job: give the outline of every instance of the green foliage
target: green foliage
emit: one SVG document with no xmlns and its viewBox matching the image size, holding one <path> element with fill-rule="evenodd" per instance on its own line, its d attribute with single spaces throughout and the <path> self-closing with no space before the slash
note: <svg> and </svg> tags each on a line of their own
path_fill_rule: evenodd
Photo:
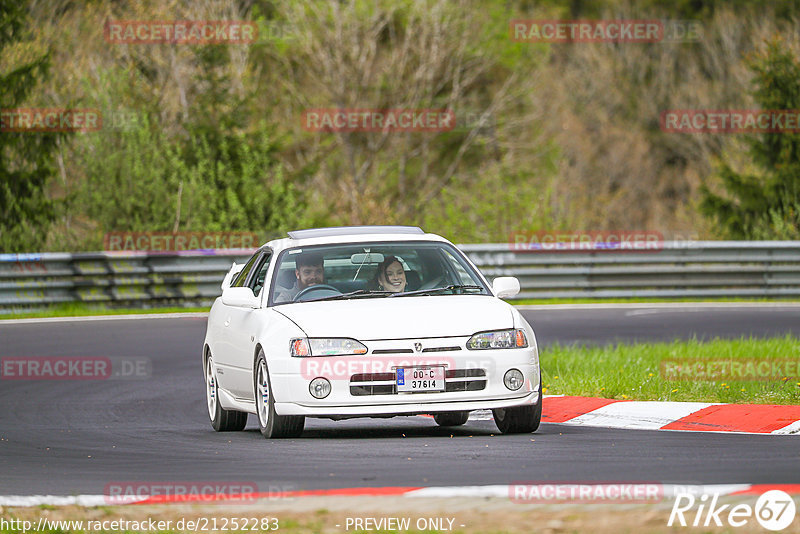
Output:
<svg viewBox="0 0 800 534">
<path fill-rule="evenodd" d="M 178 168 L 182 163 L 176 146 L 168 142 L 163 130 L 150 124 L 149 118 L 145 115 L 140 122 L 126 130 L 111 134 L 104 132 L 88 135 L 78 142 L 79 156 L 84 166 L 86 176 L 76 196 L 75 207 L 95 221 L 103 232 L 114 231 L 167 231 L 173 228 L 176 209 L 178 186 Z M 98 236 L 97 246 L 102 236 Z"/>
<path fill-rule="evenodd" d="M 142 87 L 138 87 L 139 75 L 132 76 L 135 84 L 113 83 L 126 78 L 117 70 L 99 75 L 102 80 L 108 79 L 108 91 L 103 97 L 107 106 L 119 109 L 117 102 L 137 102 L 141 111 L 123 116 L 137 119 L 123 122 L 120 129 L 85 136 L 75 144 L 85 175 L 75 195 L 74 211 L 85 214 L 96 224 L 97 230 L 83 244 L 83 248 L 98 249 L 104 233 L 113 231 L 154 232 L 203 231 L 207 232 L 252 231 L 264 239 L 306 224 L 305 195 L 290 179 L 277 159 L 274 129 L 264 121 L 248 121 L 254 93 L 234 91 L 228 68 L 230 59 L 226 47 L 206 46 L 192 51 L 199 73 L 187 91 L 188 106 L 183 112 L 184 122 L 177 123 L 161 117 L 157 107 L 141 101 Z"/>
<path fill-rule="evenodd" d="M 609 9 L 623 9 L 628 6 L 633 5 L 638 12 L 643 14 L 662 13 L 678 19 L 691 19 L 708 18 L 721 9 L 731 9 L 742 14 L 759 10 L 773 9 L 778 17 L 788 18 L 800 12 L 800 0 L 763 1 L 743 0 L 638 0 L 634 3 L 627 0 L 570 0 L 566 2 L 562 0 L 538 0 L 537 4 L 558 7 L 564 10 L 564 16 L 576 18 L 599 18 Z M 517 0 L 521 5 L 535 5 L 533 0 Z"/>
<path fill-rule="evenodd" d="M 796 35 L 799 0 L 761 4 L 740 0 L 460 0 L 388 0 L 179 3 L 94 1 L 56 10 L 38 1 L 23 7 L 0 0 L 0 107 L 60 105 L 74 101 L 130 122 L 105 125 L 102 132 L 73 135 L 0 133 L 0 251 L 98 249 L 107 231 L 256 231 L 266 238 L 291 228 L 343 224 L 418 224 L 458 242 L 506 241 L 513 232 L 600 228 L 649 228 L 667 233 L 692 229 L 707 237 L 707 222 L 697 211 L 699 185 L 715 158 L 732 150 L 734 136 L 681 136 L 659 131 L 657 114 L 663 109 L 754 107 L 743 87 L 748 78 L 742 58 L 770 34 Z M 798 239 L 798 136 L 774 135 L 754 139 L 748 173 L 739 174 L 732 161 L 720 168 L 715 195 L 706 190 L 702 209 L 732 238 Z M 561 44 L 514 42 L 508 37 L 511 19 L 553 19 L 654 18 L 700 20 L 707 38 L 697 43 Z M 260 26 L 259 42 L 251 45 L 118 45 L 105 42 L 99 29 L 110 16 L 119 20 L 221 19 L 231 12 Z M 304 109 L 333 108 L 446 108 L 456 112 L 458 127 L 446 132 L 309 132 L 300 125 Z M 791 38 L 754 63 L 759 104 L 765 108 L 800 108 L 798 63 L 786 52 L 797 44 Z M 473 131 L 467 118 L 485 112 L 492 123 Z M 30 34 L 23 32 L 25 12 L 31 17 Z"/>
<path fill-rule="evenodd" d="M 508 242 L 513 234 L 553 229 L 554 214 L 550 208 L 550 188 L 535 174 L 498 167 L 480 173 L 473 183 L 463 184 L 465 190 L 447 189 L 442 191 L 439 199 L 431 205 L 431 209 L 423 210 L 419 224 L 428 231 L 441 234 L 462 243 Z"/>
<path fill-rule="evenodd" d="M 191 132 L 187 141 L 171 140 L 158 125 L 152 125 L 146 117 L 131 130 L 121 132 L 110 139 L 108 134 L 97 135 L 92 143 L 85 147 L 84 155 L 87 177 L 76 201 L 79 208 L 99 224 L 100 230 L 91 243 L 93 247 L 99 247 L 104 232 L 119 231 L 252 231 L 264 237 L 305 225 L 304 195 L 287 178 L 283 169 L 274 159 L 274 147 L 268 127 L 263 122 L 252 134 L 232 133 L 217 135 L 211 131 Z"/>
<path fill-rule="evenodd" d="M 800 134 L 770 133 L 749 138 L 748 142 L 753 163 L 761 171 L 757 174 L 744 174 L 735 172 L 727 162 L 722 164 L 718 174 L 727 195 L 716 195 L 705 186 L 702 190 L 703 198 L 701 209 L 709 216 L 718 221 L 724 234 L 735 239 L 800 239 L 800 143 Z M 757 57 L 750 63 L 755 76 L 755 98 L 763 110 L 800 110 L 800 61 L 776 39 L 768 44 L 764 54 Z"/>
<path fill-rule="evenodd" d="M 0 132 L 0 252 L 16 252 L 43 249 L 51 221 L 55 218 L 56 208 L 55 202 L 47 197 L 47 187 L 54 173 L 53 158 L 63 134 L 20 132 Z M 39 81 L 47 74 L 51 55 L 46 52 L 33 59 L 24 60 L 19 64 L 10 65 L 8 72 L 0 72 L 0 109 L 12 109 L 20 107 Z M 0 4 L 0 57 L 12 56 L 11 51 L 17 45 L 25 42 L 25 6 L 12 1 L 2 0 Z"/>
<path fill-rule="evenodd" d="M 306 222 L 304 193 L 289 180 L 282 166 L 276 163 L 274 156 L 275 148 L 266 124 L 262 122 L 253 134 L 238 133 L 221 138 L 218 146 L 213 147 L 205 137 L 193 137 L 188 145 L 188 151 L 196 163 L 179 165 L 177 177 L 186 189 L 185 206 L 179 221 L 182 230 L 203 229 L 213 231 L 254 231 L 262 235 L 282 234 L 291 229 L 304 226 Z"/>
</svg>

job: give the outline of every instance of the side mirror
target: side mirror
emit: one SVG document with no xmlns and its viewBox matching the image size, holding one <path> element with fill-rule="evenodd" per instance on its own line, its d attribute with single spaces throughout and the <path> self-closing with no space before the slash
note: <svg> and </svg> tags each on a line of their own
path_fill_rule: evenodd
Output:
<svg viewBox="0 0 800 534">
<path fill-rule="evenodd" d="M 247 308 L 260 308 L 260 297 L 255 295 L 251 289 L 247 287 L 230 287 L 223 290 L 222 295 L 222 301 L 224 305 Z"/>
<path fill-rule="evenodd" d="M 221 285 L 222 290 L 229 288 L 233 278 L 236 275 L 243 269 L 244 265 L 237 265 L 236 262 L 233 262 L 231 268 L 225 276 Z"/>
<path fill-rule="evenodd" d="M 520 285 L 519 280 L 515 277 L 498 277 L 493 280 L 492 290 L 496 297 L 503 299 L 504 298 L 510 298 L 516 296 L 520 291 Z"/>
</svg>

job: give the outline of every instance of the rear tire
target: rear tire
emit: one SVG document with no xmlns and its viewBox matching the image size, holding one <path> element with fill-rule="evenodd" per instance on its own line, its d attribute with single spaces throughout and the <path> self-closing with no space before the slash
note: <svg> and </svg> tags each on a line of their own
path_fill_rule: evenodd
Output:
<svg viewBox="0 0 800 534">
<path fill-rule="evenodd" d="M 282 416 L 275 413 L 275 401 L 271 385 L 267 363 L 263 350 L 260 350 L 256 362 L 254 372 L 254 388 L 257 417 L 262 435 L 268 439 L 298 437 L 302 434 L 305 420 L 305 416 Z"/>
<path fill-rule="evenodd" d="M 209 352 L 206 362 L 205 376 L 208 413 L 214 430 L 219 432 L 232 431 L 240 431 L 245 428 L 247 421 L 247 413 L 233 410 L 227 410 L 222 408 L 219 402 L 219 396 L 217 379 L 213 363 L 212 355 Z"/>
<path fill-rule="evenodd" d="M 434 414 L 434 420 L 439 426 L 448 427 L 464 425 L 467 421 L 469 416 L 469 411 L 459 411 L 455 412 L 449 412 Z"/>
<path fill-rule="evenodd" d="M 504 434 L 523 433 L 531 433 L 536 431 L 540 425 L 542 413 L 542 395 L 541 374 L 540 372 L 538 401 L 536 405 L 532 405 L 510 408 L 492 410 L 495 422 L 500 432 Z"/>
</svg>

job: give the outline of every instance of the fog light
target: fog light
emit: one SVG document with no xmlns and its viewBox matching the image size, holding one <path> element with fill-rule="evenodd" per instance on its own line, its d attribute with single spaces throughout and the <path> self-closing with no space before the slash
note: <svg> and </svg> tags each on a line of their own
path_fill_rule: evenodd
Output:
<svg viewBox="0 0 800 534">
<path fill-rule="evenodd" d="M 312 396 L 318 399 L 322 399 L 328 396 L 331 391 L 331 384 L 327 379 L 318 377 L 314 379 L 310 382 L 309 389 Z"/>
<path fill-rule="evenodd" d="M 523 375 L 520 370 L 515 369 L 511 369 L 505 373 L 504 378 L 504 383 L 506 387 L 510 390 L 514 391 L 519 389 L 523 385 L 524 381 Z"/>
</svg>

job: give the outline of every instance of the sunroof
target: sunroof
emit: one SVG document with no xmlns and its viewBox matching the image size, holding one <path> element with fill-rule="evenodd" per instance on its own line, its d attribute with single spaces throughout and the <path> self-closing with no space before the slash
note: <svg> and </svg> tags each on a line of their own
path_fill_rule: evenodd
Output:
<svg viewBox="0 0 800 534">
<path fill-rule="evenodd" d="M 292 231 L 288 232 L 288 236 L 293 239 L 299 239 L 337 236 L 362 234 L 411 234 L 420 235 L 425 233 L 421 228 L 414 226 L 403 226 L 375 225 L 373 226 L 352 226 L 332 227 Z"/>
</svg>

